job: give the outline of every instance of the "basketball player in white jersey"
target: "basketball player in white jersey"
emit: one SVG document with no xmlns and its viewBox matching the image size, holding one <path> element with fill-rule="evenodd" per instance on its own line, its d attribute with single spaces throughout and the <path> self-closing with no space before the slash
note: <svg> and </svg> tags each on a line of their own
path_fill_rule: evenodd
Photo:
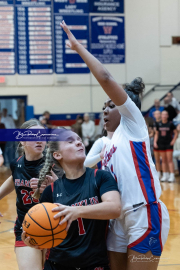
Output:
<svg viewBox="0 0 180 270">
<path fill-rule="evenodd" d="M 126 87 L 126 91 L 117 83 L 111 75 L 96 58 L 89 53 L 76 39 L 63 21 L 60 25 L 66 33 L 69 39 L 67 46 L 78 53 L 80 55 L 110 99 L 105 105 L 105 111 L 104 113 L 107 131 L 115 132 L 106 150 L 104 160 L 104 164 L 112 173 L 117 181 L 121 196 L 122 209 L 120 218 L 110 221 L 110 227 L 107 242 L 107 247 L 109 251 L 111 270 L 127 269 L 128 270 L 153 270 L 157 269 L 162 250 L 168 235 L 169 227 L 169 217 L 167 209 L 163 203 L 159 200 L 161 193 L 161 189 L 157 172 L 151 157 L 147 126 L 138 107 L 140 107 L 140 102 L 138 94 L 144 87 L 141 77 L 136 79 Z M 115 106 L 110 111 L 110 104 Z M 116 117 L 112 117 L 112 110 Z"/>
<path fill-rule="evenodd" d="M 113 132 L 107 132 L 107 136 L 104 136 L 95 141 L 95 143 L 94 143 L 86 157 L 86 159 L 83 166 L 91 168 L 95 166 L 100 162 L 101 162 L 101 169 L 104 169 L 104 167 L 102 167 L 102 161 L 104 158 L 105 150 L 107 145 L 110 141 L 113 135 Z"/>
</svg>

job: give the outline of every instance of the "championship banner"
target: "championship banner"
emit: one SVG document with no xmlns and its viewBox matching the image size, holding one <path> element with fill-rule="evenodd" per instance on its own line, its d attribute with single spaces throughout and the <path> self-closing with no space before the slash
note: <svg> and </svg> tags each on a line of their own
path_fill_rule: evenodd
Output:
<svg viewBox="0 0 180 270">
<path fill-rule="evenodd" d="M 124 17 L 116 16 L 110 17 L 112 16 L 92 16 L 91 19 L 91 52 L 101 63 L 106 64 L 114 64 L 125 63 L 125 36 L 124 21 L 125 21 Z"/>
</svg>

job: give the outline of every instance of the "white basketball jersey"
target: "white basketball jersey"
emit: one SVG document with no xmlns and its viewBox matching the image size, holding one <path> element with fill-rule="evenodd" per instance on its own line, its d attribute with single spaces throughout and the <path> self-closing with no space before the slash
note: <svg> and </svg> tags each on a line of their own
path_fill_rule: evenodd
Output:
<svg viewBox="0 0 180 270">
<path fill-rule="evenodd" d="M 147 127 L 144 119 L 140 111 L 133 101 L 128 97 L 126 101 L 123 105 L 118 107 L 121 117 L 121 121 L 112 138 L 106 148 L 103 165 L 108 168 L 118 183 L 118 187 L 121 194 L 122 211 L 120 218 L 122 218 L 128 212 L 136 209 L 145 204 L 153 203 L 158 200 L 161 194 L 161 188 L 156 169 L 151 156 L 149 138 Z"/>
</svg>

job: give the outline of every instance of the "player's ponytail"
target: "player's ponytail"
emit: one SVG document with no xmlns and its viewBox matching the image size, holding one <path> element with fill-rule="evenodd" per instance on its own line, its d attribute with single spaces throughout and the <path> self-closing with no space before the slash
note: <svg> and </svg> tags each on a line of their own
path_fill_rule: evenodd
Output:
<svg viewBox="0 0 180 270">
<path fill-rule="evenodd" d="M 57 160 L 53 157 L 53 153 L 59 150 L 59 145 L 58 141 L 52 141 L 48 143 L 49 145 L 48 149 L 47 149 L 45 162 L 43 167 L 40 172 L 39 177 L 38 185 L 37 189 L 33 195 L 33 198 L 38 199 L 39 199 L 40 195 L 40 188 L 42 184 L 45 180 L 46 179 L 46 175 L 51 175 L 51 171 L 53 167 L 54 164 L 58 167 L 60 168 L 60 165 Z"/>
<path fill-rule="evenodd" d="M 141 108 L 141 101 L 139 95 L 142 94 L 143 90 L 145 89 L 145 85 L 142 79 L 143 78 L 138 77 L 134 79 L 130 84 L 126 84 L 124 85 L 124 89 L 128 95 L 136 105 L 140 110 Z"/>
</svg>

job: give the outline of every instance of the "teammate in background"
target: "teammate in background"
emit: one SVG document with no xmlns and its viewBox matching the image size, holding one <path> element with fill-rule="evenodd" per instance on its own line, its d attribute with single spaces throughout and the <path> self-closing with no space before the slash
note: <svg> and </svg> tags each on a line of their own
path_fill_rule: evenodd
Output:
<svg viewBox="0 0 180 270">
<path fill-rule="evenodd" d="M 172 122 L 168 121 L 169 116 L 167 111 L 163 111 L 161 114 L 161 121 L 158 123 L 156 123 L 156 131 L 154 139 L 154 148 L 158 150 L 160 153 L 161 158 L 162 156 L 162 167 L 163 175 L 161 179 L 162 182 L 167 181 L 172 182 L 175 180 L 174 173 L 173 152 L 173 147 L 178 135 L 177 132 L 176 128 Z M 170 177 L 168 172 L 168 171 L 170 172 Z"/>
<path fill-rule="evenodd" d="M 66 33 L 69 39 L 67 46 L 78 53 L 82 58 L 103 89 L 110 98 L 106 103 L 104 110 L 106 131 L 114 132 L 112 139 L 107 147 L 103 163 L 111 172 L 117 181 L 121 196 L 121 202 L 122 206 L 120 218 L 110 221 L 110 225 L 107 242 L 107 247 L 109 251 L 111 270 L 117 270 L 122 269 L 135 270 L 144 269 L 153 270 L 157 269 L 162 250 L 168 235 L 169 229 L 169 217 L 167 209 L 163 203 L 159 200 L 161 193 L 161 189 L 156 169 L 151 157 L 148 132 L 145 121 L 139 109 L 141 105 L 139 94 L 143 91 L 144 85 L 141 78 L 137 78 L 129 85 L 127 85 L 125 90 L 117 83 L 111 75 L 96 58 L 91 55 L 76 39 L 63 21 L 60 25 Z M 109 121 L 109 114 L 110 106 L 119 110 L 120 116 L 120 124 L 114 125 L 114 121 Z M 144 254 L 147 261 L 139 261 L 135 259 Z"/>
<path fill-rule="evenodd" d="M 109 267 L 106 244 L 106 240 L 107 220 L 117 218 L 120 214 L 120 197 L 116 182 L 109 172 L 87 168 L 84 167 L 85 155 L 85 148 L 80 137 L 74 132 L 66 130 L 61 130 L 59 135 L 61 136 L 60 142 L 49 142 L 49 148 L 47 152 L 45 164 L 39 175 L 39 182 L 38 187 L 40 187 L 44 180 L 46 175 L 50 172 L 53 164 L 59 165 L 64 170 L 65 174 L 62 179 L 59 179 L 45 189 L 41 197 L 40 202 L 47 202 L 54 203 L 58 205 L 54 210 L 56 219 L 61 216 L 65 216 L 64 220 L 60 223 L 67 221 L 67 227 L 68 233 L 66 238 L 59 246 L 50 249 L 50 253 L 45 263 L 44 270 L 74 270 L 78 269 L 88 270 L 101 269 L 108 270 Z M 29 243 L 30 237 L 25 238 L 25 231 L 22 237 L 26 244 L 31 246 Z M 39 196 L 38 189 L 33 196 Z"/>
<path fill-rule="evenodd" d="M 105 152 L 106 144 L 108 144 L 111 139 L 113 135 L 113 133 L 111 132 L 107 132 L 107 136 L 104 136 L 95 141 L 95 143 L 94 143 L 86 157 L 84 164 L 85 167 L 87 167 L 91 168 L 95 166 L 97 164 L 103 160 Z"/>
<path fill-rule="evenodd" d="M 30 180 L 32 177 L 35 181 L 39 174 L 40 170 L 44 164 L 43 152 L 45 148 L 46 143 L 45 141 L 41 142 L 33 141 L 25 142 L 20 142 L 19 148 L 24 154 L 18 158 L 12 161 L 10 165 L 12 173 L 12 175 L 4 182 L 0 188 L 0 200 L 10 193 L 15 189 L 17 197 L 16 201 L 17 213 L 17 218 L 14 229 L 15 235 L 15 251 L 19 270 L 30 270 L 34 269 L 38 270 L 42 270 L 43 266 L 43 256 L 42 251 L 38 250 L 34 250 L 30 248 L 25 245 L 21 238 L 22 230 L 22 223 L 25 215 L 30 208 L 40 202 L 32 197 L 33 191 L 30 187 Z M 42 129 L 43 127 L 37 119 L 32 119 L 22 124 L 21 129 Z M 52 182 L 52 177 L 47 175 L 46 180 L 46 186 L 50 182 Z M 53 174 L 54 180 L 58 178 Z"/>
</svg>

